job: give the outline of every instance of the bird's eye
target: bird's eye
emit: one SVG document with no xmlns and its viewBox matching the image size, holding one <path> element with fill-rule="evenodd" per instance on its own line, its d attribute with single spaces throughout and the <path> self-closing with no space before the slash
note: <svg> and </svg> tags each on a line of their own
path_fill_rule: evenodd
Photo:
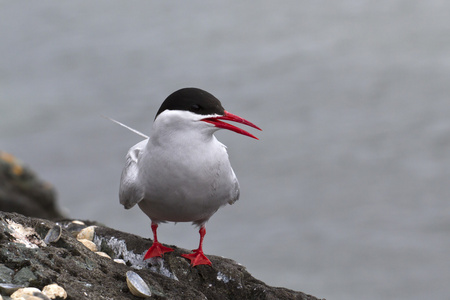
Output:
<svg viewBox="0 0 450 300">
<path fill-rule="evenodd" d="M 197 104 L 192 104 L 190 110 L 193 112 L 197 112 L 202 108 Z"/>
</svg>

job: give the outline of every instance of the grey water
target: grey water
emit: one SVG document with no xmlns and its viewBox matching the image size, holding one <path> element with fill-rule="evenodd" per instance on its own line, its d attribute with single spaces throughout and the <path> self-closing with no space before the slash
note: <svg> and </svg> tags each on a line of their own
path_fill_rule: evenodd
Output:
<svg viewBox="0 0 450 300">
<path fill-rule="evenodd" d="M 206 253 L 228 257 L 242 264 L 256 277 L 271 285 L 286 287 L 329 299 L 450 299 L 450 42 L 450 2 L 437 0 L 323 1 L 177 1 L 12 1 L 0 0 L 0 148 L 17 156 L 57 189 L 59 204 L 70 217 L 97 220 L 113 228 L 151 238 L 150 221 L 137 207 L 128 211 L 118 204 L 118 182 L 128 148 L 140 141 L 140 137 L 102 118 L 102 114 L 119 120 L 147 134 L 155 114 L 165 97 L 181 87 L 192 86 L 203 88 L 220 99 L 227 110 L 248 119 L 262 128 L 262 132 L 250 131 L 260 137 L 259 141 L 222 130 L 215 135 L 227 146 L 231 161 L 241 185 L 241 198 L 236 204 L 220 209 L 208 222 L 204 248 Z M 198 245 L 198 230 L 189 224 L 160 225 L 159 237 L 162 242 L 190 249 Z"/>
</svg>

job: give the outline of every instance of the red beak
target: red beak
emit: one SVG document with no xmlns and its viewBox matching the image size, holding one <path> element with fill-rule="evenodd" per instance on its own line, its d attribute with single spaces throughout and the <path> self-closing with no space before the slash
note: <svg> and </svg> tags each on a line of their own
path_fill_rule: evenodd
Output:
<svg viewBox="0 0 450 300">
<path fill-rule="evenodd" d="M 202 121 L 213 124 L 216 127 L 233 131 L 240 134 L 248 136 L 254 138 L 258 140 L 258 138 L 246 131 L 242 129 L 227 123 L 220 121 L 221 120 L 227 120 L 243 124 L 252 127 L 256 129 L 261 130 L 259 127 L 248 121 L 236 115 L 230 113 L 226 111 L 224 111 L 224 115 L 222 116 L 215 117 L 202 119 Z"/>
</svg>

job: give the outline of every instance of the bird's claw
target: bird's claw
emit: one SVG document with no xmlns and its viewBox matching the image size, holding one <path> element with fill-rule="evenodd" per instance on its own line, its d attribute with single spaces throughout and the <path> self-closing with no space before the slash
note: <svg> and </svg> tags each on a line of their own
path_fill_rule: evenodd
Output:
<svg viewBox="0 0 450 300">
<path fill-rule="evenodd" d="M 181 256 L 190 260 L 192 266 L 203 265 L 212 265 L 210 260 L 204 255 L 203 251 L 197 249 L 193 251 L 195 252 L 194 253 L 188 254 L 182 254 Z"/>
<path fill-rule="evenodd" d="M 144 260 L 154 257 L 162 257 L 164 253 L 174 251 L 174 249 L 167 247 L 163 246 L 161 243 L 157 242 L 153 242 L 152 246 L 149 248 L 144 257 Z"/>
</svg>

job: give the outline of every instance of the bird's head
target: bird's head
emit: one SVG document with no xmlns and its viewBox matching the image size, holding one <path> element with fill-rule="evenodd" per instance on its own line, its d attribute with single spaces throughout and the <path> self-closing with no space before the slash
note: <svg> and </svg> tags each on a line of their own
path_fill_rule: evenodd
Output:
<svg viewBox="0 0 450 300">
<path fill-rule="evenodd" d="M 219 129 L 225 129 L 257 139 L 254 135 L 240 128 L 222 121 L 231 121 L 239 123 L 261 130 L 259 127 L 244 119 L 225 110 L 218 99 L 211 94 L 203 90 L 196 88 L 183 88 L 169 95 L 162 104 L 155 117 L 155 122 L 163 123 L 167 126 L 180 130 L 188 128 L 195 129 L 212 133 Z"/>
</svg>

